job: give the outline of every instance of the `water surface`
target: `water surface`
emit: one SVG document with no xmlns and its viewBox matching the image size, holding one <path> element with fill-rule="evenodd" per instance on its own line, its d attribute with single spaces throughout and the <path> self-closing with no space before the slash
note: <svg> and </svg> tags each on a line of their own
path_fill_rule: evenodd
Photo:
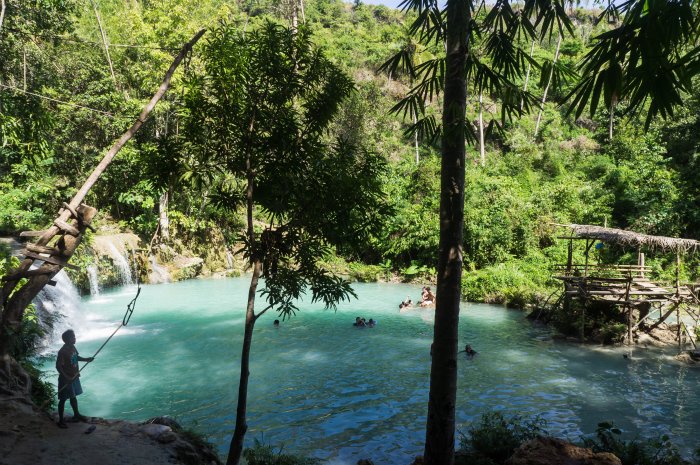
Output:
<svg viewBox="0 0 700 465">
<path fill-rule="evenodd" d="M 336 313 L 302 301 L 298 315 L 273 328 L 274 313 L 266 314 L 257 321 L 252 347 L 247 444 L 257 439 L 296 453 L 311 455 L 340 464 L 355 464 L 359 458 L 371 458 L 375 463 L 406 464 L 422 452 L 428 389 L 433 316 L 431 310 L 398 311 L 398 304 L 408 295 L 417 301 L 421 286 L 389 284 L 354 284 L 359 299 L 340 305 Z M 669 352 L 635 349 L 631 359 L 622 358 L 627 349 L 590 348 L 554 341 L 548 329 L 531 325 L 520 312 L 489 305 L 463 304 L 460 323 L 460 345 L 470 343 L 480 354 L 472 360 L 459 358 L 457 425 L 461 431 L 488 409 L 527 416 L 541 415 L 548 421 L 548 432 L 575 440 L 594 431 L 598 422 L 613 419 L 628 437 L 670 434 L 688 453 L 695 444 L 693 436 L 700 428 L 700 403 L 697 398 L 700 370 L 675 364 Z M 144 286 L 129 326 L 122 328 L 81 376 L 85 393 L 80 398 L 81 411 L 88 415 L 141 420 L 166 413 L 206 435 L 225 453 L 234 427 L 247 278 L 202 280 Z M 89 357 L 115 329 L 136 289 L 132 285 L 82 299 L 81 310 L 69 313 L 69 324 L 75 326 L 80 354 Z M 378 320 L 376 328 L 355 328 L 352 324 L 357 315 Z"/>
</svg>

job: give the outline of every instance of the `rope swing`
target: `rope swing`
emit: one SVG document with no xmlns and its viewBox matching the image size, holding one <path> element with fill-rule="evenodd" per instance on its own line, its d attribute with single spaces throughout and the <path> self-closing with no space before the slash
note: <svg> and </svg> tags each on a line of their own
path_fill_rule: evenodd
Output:
<svg viewBox="0 0 700 465">
<path fill-rule="evenodd" d="M 135 305 L 141 291 L 141 286 L 139 282 L 137 289 L 137 293 L 127 306 L 122 322 L 98 349 L 92 357 L 94 359 L 120 329 L 128 324 L 135 308 Z M 85 364 L 79 369 L 79 373 L 84 368 L 91 362 L 85 362 Z"/>
<path fill-rule="evenodd" d="M 133 314 L 137 300 L 141 291 L 141 284 L 137 279 L 137 293 L 128 305 L 121 323 L 97 350 L 91 358 L 95 358 L 119 330 L 123 327 L 127 326 Z M 79 369 L 78 374 L 74 378 L 70 380 L 71 382 L 76 379 L 82 370 L 91 362 L 87 360 Z M 66 383 L 61 389 L 57 391 L 57 395 L 66 388 L 72 384 Z M 48 404 L 48 401 L 47 401 L 42 408 Z"/>
</svg>

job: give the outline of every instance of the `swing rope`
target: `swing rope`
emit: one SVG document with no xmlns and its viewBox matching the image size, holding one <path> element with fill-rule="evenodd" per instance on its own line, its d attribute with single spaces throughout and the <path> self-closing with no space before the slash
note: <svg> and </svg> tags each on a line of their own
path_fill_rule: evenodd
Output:
<svg viewBox="0 0 700 465">
<path fill-rule="evenodd" d="M 120 329 L 128 324 L 135 308 L 136 302 L 140 294 L 141 290 L 140 284 L 138 284 L 137 292 L 135 296 L 127 306 L 122 322 L 97 350 L 92 357 L 94 359 L 112 338 Z M 79 372 L 89 364 L 91 362 L 85 362 L 85 364 L 80 368 Z"/>
<path fill-rule="evenodd" d="M 91 358 L 95 358 L 106 345 L 119 330 L 120 329 L 128 324 L 132 315 L 134 311 L 136 302 L 140 294 L 141 290 L 141 285 L 137 280 L 137 293 L 128 305 L 122 321 L 118 327 L 114 331 L 99 348 Z M 57 393 L 58 394 L 69 386 L 73 380 L 77 379 L 78 375 L 76 375 L 76 376 L 63 386 Z M 91 362 L 87 360 L 83 366 L 79 368 L 78 374 Z"/>
</svg>

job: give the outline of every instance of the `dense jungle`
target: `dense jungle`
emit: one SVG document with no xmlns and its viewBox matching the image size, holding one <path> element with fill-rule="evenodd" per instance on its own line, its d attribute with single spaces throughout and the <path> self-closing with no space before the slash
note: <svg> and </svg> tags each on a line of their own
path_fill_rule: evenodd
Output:
<svg viewBox="0 0 700 465">
<path fill-rule="evenodd" d="M 82 294 L 123 284 L 113 245 L 129 257 L 136 282 L 153 283 L 211 277 L 252 277 L 245 315 L 237 414 L 227 463 L 313 463 L 313 459 L 287 456 L 260 442 L 245 448 L 248 363 L 256 320 L 270 309 L 285 322 L 299 311 L 297 300 L 307 292 L 328 309 L 357 296 L 350 283 L 398 283 L 437 286 L 431 399 L 443 396 L 432 388 L 447 378 L 445 402 L 430 402 L 424 463 L 505 464 L 519 444 L 540 435 L 540 421 L 486 412 L 462 437 L 455 459 L 454 400 L 456 369 L 446 361 L 455 357 L 460 302 L 497 304 L 541 314 L 562 285 L 555 268 L 569 262 L 636 266 L 639 250 L 613 243 L 570 250 L 566 225 L 595 225 L 649 235 L 700 240 L 700 85 L 700 19 L 697 2 L 650 0 L 586 5 L 553 1 L 445 3 L 407 0 L 404 9 L 342 0 L 2 0 L 0 29 L 0 237 L 17 238 L 24 231 L 45 231 L 115 142 L 136 120 L 140 126 L 83 199 L 98 211 L 80 232 L 85 235 L 65 271 Z M 666 435 L 655 442 L 622 442 L 614 423 L 600 423 L 595 436 L 581 444 L 596 453 L 616 455 L 625 464 L 689 464 Z M 55 388 L 42 382 L 40 354 L 47 323 L 30 304 L 17 333 L 3 335 L 2 352 L 19 359 L 34 381 L 34 403 L 54 402 Z M 627 331 L 624 320 L 590 310 L 574 321 L 566 312 L 548 318 L 566 337 L 587 329 L 594 342 L 621 342 Z M 649 249 L 645 264 L 656 281 L 686 283 L 700 280 L 700 265 L 694 249 L 679 253 Z M 179 51 L 186 52 L 163 97 L 143 121 L 137 119 Z M 189 459 L 179 451 L 181 463 L 217 463 L 219 459 L 199 437 Z M 0 241 L 0 275 L 9 275 L 20 265 L 11 247 Z M 182 47 L 203 29 L 205 34 L 192 47 Z M 454 36 L 454 23 L 464 24 L 463 36 Z M 463 62 L 450 63 L 450 53 L 462 53 Z M 455 310 L 441 323 L 441 307 Z M 461 188 L 449 174 L 464 173 Z M 449 80 L 461 69 L 461 85 Z M 254 310 L 256 291 L 264 300 Z M 451 432 L 438 424 L 451 421 Z M 89 275 L 100 266 L 100 278 Z"/>
</svg>

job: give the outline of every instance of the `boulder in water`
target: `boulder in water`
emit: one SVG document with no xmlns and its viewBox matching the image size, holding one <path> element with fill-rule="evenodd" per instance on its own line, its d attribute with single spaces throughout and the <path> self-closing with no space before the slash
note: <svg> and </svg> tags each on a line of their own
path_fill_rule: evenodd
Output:
<svg viewBox="0 0 700 465">
<path fill-rule="evenodd" d="M 539 437 L 521 445 L 506 462 L 507 465 L 621 465 L 620 459 L 612 453 L 598 453 L 594 452 L 590 449 L 576 446 L 564 440 L 555 438 L 545 437 Z"/>
</svg>

